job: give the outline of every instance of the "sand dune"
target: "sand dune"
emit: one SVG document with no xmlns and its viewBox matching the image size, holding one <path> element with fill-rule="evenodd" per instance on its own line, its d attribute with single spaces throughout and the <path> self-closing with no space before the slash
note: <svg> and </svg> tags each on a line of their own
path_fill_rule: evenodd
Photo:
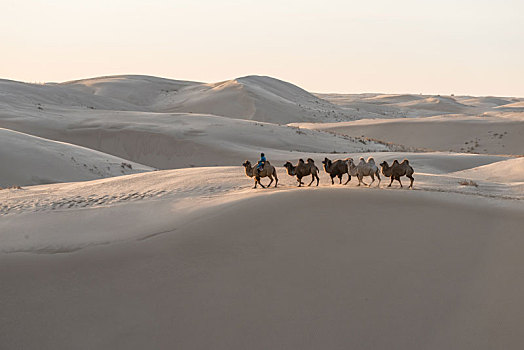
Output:
<svg viewBox="0 0 524 350">
<path fill-rule="evenodd" d="M 31 84 L 14 81 L 0 79 L 0 113 L 7 114 L 13 110 L 26 110 L 37 114 L 51 108 L 57 107 L 87 110 L 92 109 L 117 110 L 137 110 L 137 106 L 105 96 L 99 96 L 88 94 L 55 84 L 44 85 L 38 84 Z"/>
<path fill-rule="evenodd" d="M 189 112 L 211 114 L 235 118 L 284 124 L 296 121 L 331 121 L 343 118 L 348 119 L 342 110 L 335 105 L 323 100 L 292 84 L 273 78 L 261 76 L 249 76 L 213 84 L 206 84 L 190 87 L 170 95 L 157 104 L 156 110 L 164 112 Z"/>
<path fill-rule="evenodd" d="M 523 154 L 522 141 L 524 134 L 524 124 L 520 118 L 508 118 L 497 116 L 485 116 L 479 117 L 456 115 L 447 116 L 401 119 L 375 120 L 363 120 L 352 122 L 312 124 L 291 124 L 297 126 L 319 130 L 326 130 L 340 134 L 352 136 L 361 136 L 402 145 L 431 150 L 496 154 L 510 154 L 519 155 Z"/>
<path fill-rule="evenodd" d="M 151 172 L 152 168 L 93 150 L 86 148 L 65 143 L 53 141 L 13 131 L 5 129 L 0 129 L 0 163 L 2 167 L 0 174 L 0 187 L 16 185 L 20 186 L 61 182 L 82 181 L 116 176 L 147 171 Z"/>
<path fill-rule="evenodd" d="M 11 114 L 0 120 L 0 126 L 47 138 L 76 144 L 157 168 L 178 168 L 194 166 L 237 165 L 244 159 L 258 157 L 261 151 L 267 153 L 272 158 L 284 159 L 294 152 L 309 152 L 316 153 L 372 151 L 389 150 L 386 146 L 370 142 L 364 142 L 323 132 L 297 129 L 289 126 L 234 119 L 210 115 L 167 113 L 67 110 L 67 112 L 56 110 L 38 114 L 38 119 L 23 111 L 19 116 Z"/>
<path fill-rule="evenodd" d="M 357 119 L 371 119 L 424 117 L 444 115 L 445 114 L 461 114 L 464 116 L 473 116 L 480 115 L 484 113 L 514 110 L 519 110 L 519 98 L 484 96 L 485 97 L 464 96 L 425 95 L 403 94 L 375 94 L 315 94 L 318 96 L 330 102 L 339 106 L 350 113 Z M 509 106 L 507 110 L 504 110 L 505 106 Z"/>
<path fill-rule="evenodd" d="M 524 111 L 524 101 L 519 101 L 521 102 L 516 102 L 502 105 L 497 107 L 499 109 L 506 109 L 513 110 Z"/>
<path fill-rule="evenodd" d="M 25 239 L 17 233 L 25 226 L 28 231 L 33 224 L 27 217 L 34 217 L 36 221 L 58 220 L 47 215 L 83 209 L 97 209 L 92 213 L 114 213 L 122 205 L 130 205 L 130 209 L 146 206 L 157 207 L 149 200 L 163 200 L 161 206 L 168 212 L 167 223 L 156 214 L 154 229 L 165 228 L 177 217 L 185 218 L 188 210 L 199 210 L 222 203 L 282 191 L 298 190 L 295 179 L 287 174 L 282 165 L 275 162 L 279 179 L 280 188 L 260 192 L 251 190 L 254 180 L 245 176 L 243 167 L 212 167 L 157 171 L 85 182 L 65 183 L 26 187 L 22 190 L 0 190 L 0 215 L 7 215 L 12 218 L 0 223 L 0 239 L 3 243 L 1 251 L 73 250 L 89 245 L 147 236 L 155 232 L 150 226 L 150 220 L 143 219 L 141 215 L 135 217 L 137 222 L 123 224 L 122 220 L 113 220 L 112 214 L 105 220 L 94 220 L 85 233 L 77 236 L 70 234 L 70 225 L 51 226 L 49 232 L 42 228 L 46 224 L 38 224 L 39 233 Z M 513 169 L 516 182 L 519 169 L 509 165 L 514 159 L 490 156 L 434 153 L 413 154 L 384 152 L 367 154 L 342 154 L 340 158 L 372 155 L 378 164 L 384 160 L 402 159 L 407 156 L 415 170 L 415 188 L 420 191 L 458 193 L 483 197 L 524 199 L 524 187 L 509 180 L 502 183 L 496 179 L 469 177 L 468 171 L 485 168 L 484 174 L 491 172 L 499 166 Z M 316 161 L 321 171 L 321 187 L 332 187 L 329 178 L 325 173 L 320 162 L 323 157 L 316 157 Z M 458 183 L 465 178 L 479 179 L 479 187 L 464 187 Z M 354 191 L 358 182 L 354 179 L 346 186 L 334 186 L 341 191 Z M 87 220 L 88 212 L 82 212 L 82 220 Z M 156 209 L 144 209 L 145 216 Z M 384 181 L 381 186 L 385 187 L 390 181 Z M 65 218 L 74 214 L 64 213 Z M 269 180 L 263 178 L 263 183 L 267 184 Z M 101 209 L 115 207 L 106 211 Z M 396 183 L 393 189 L 399 188 Z"/>
<path fill-rule="evenodd" d="M 175 93 L 183 88 L 195 85 L 200 85 L 201 83 L 185 81 L 181 81 L 141 75 L 123 75 L 121 76 L 112 76 L 95 78 L 79 80 L 62 83 L 60 85 L 74 90 L 93 95 L 107 97 L 137 106 L 148 107 L 148 110 L 153 110 L 156 102 L 171 93 Z"/>
<path fill-rule="evenodd" d="M 0 294 L 8 303 L 0 303 L 0 314 L 11 316 L 2 321 L 1 338 L 7 348 L 63 348 L 73 343 L 89 348 L 123 348 L 168 347 L 228 349 L 245 347 L 263 349 L 284 347 L 307 349 L 360 347 L 418 349 L 422 343 L 426 349 L 458 348 L 469 349 L 513 348 L 524 341 L 520 327 L 524 319 L 520 302 L 524 281 L 518 267 L 522 265 L 522 207 L 516 202 L 425 191 L 358 189 L 354 185 L 299 189 L 290 186 L 275 190 L 250 191 L 250 181 L 242 176 L 240 167 L 220 169 L 229 176 L 214 176 L 203 169 L 161 171 L 82 183 L 36 186 L 27 193 L 10 189 L 10 204 L 36 200 L 40 206 L 28 203 L 21 212 L 12 211 L 0 221 L 2 250 L 37 252 L 42 254 L 0 254 Z M 137 191 L 157 191 L 162 188 L 169 191 L 139 198 Z M 427 184 L 444 183 L 438 175 Z M 82 196 L 93 195 L 91 203 Z M 124 242 L 107 245 L 119 239 Z"/>
<path fill-rule="evenodd" d="M 424 99 L 421 95 L 401 94 L 386 94 L 382 95 L 378 95 L 370 97 L 363 99 L 365 101 L 372 102 L 376 104 L 392 104 L 405 103 L 409 102 L 418 101 Z"/>
<path fill-rule="evenodd" d="M 512 103 L 510 99 L 489 96 L 481 97 L 472 97 L 469 96 L 465 97 L 459 97 L 455 98 L 461 103 L 466 105 L 470 105 L 480 107 L 495 107 L 504 105 Z"/>
<path fill-rule="evenodd" d="M 477 179 L 496 182 L 503 182 L 507 183 L 512 182 L 520 182 L 524 183 L 524 158 L 509 159 L 507 160 L 469 169 L 462 171 L 453 173 L 454 176 L 462 176 L 466 178 Z"/>
<path fill-rule="evenodd" d="M 400 103 L 399 102 L 399 106 L 404 107 L 411 109 L 424 110 L 429 110 L 441 112 L 452 113 L 460 113 L 466 110 L 467 106 L 461 103 L 457 102 L 454 98 L 450 97 L 438 96 L 434 96 L 423 99 L 420 99 L 412 101 Z"/>
<path fill-rule="evenodd" d="M 250 76 L 211 84 L 171 80 L 145 76 L 117 76 L 88 79 L 60 84 L 80 91 L 97 95 L 108 97 L 143 107 L 147 107 L 149 111 L 158 112 L 180 112 L 218 115 L 227 117 L 285 124 L 290 122 L 307 121 L 331 121 L 343 118 L 348 119 L 343 111 L 335 105 L 323 100 L 292 84 L 274 78 L 262 76 Z"/>
</svg>

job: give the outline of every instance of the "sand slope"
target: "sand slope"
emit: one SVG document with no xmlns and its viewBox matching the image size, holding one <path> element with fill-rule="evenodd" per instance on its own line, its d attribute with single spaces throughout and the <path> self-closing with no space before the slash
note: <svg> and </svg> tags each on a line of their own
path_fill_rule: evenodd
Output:
<svg viewBox="0 0 524 350">
<path fill-rule="evenodd" d="M 457 115 L 449 115 L 445 116 L 378 120 L 361 120 L 353 122 L 308 124 L 300 123 L 292 125 L 319 130 L 325 130 L 344 135 L 366 137 L 411 147 L 420 148 L 430 150 L 498 154 L 510 154 L 519 155 L 523 154 L 524 124 L 523 119 L 516 117 L 507 118 L 503 117 L 486 115 L 481 117 Z"/>
<path fill-rule="evenodd" d="M 43 208 L 36 212 L 10 213 L 0 220 L 3 248 L 52 254 L 0 254 L 0 294 L 8 303 L 0 303 L 0 339 L 7 348 L 63 348 L 73 343 L 85 348 L 141 349 L 149 347 L 166 348 L 175 343 L 183 349 L 289 348 L 316 349 L 346 349 L 349 343 L 360 348 L 436 349 L 448 348 L 475 349 L 517 349 L 524 340 L 520 327 L 524 319 L 520 301 L 524 281 L 520 272 L 524 242 L 520 231 L 524 223 L 520 203 L 453 194 L 418 191 L 359 189 L 349 186 L 251 191 L 243 177 L 218 178 L 192 169 L 147 173 L 80 184 L 35 186 L 33 195 L 10 191 L 21 200 L 46 198 L 45 191 L 53 190 L 59 198 L 66 191 L 72 196 L 97 193 L 110 195 L 133 190 L 133 182 L 145 190 L 164 188 L 172 192 L 141 199 L 123 198 L 113 204 L 108 200 L 82 208 L 82 201 L 69 208 Z M 123 243 L 75 250 L 89 245 L 112 242 L 116 239 L 128 239 Z M 233 168 L 231 174 L 242 171 Z"/>
<path fill-rule="evenodd" d="M 386 94 L 369 93 L 365 94 L 316 94 L 317 96 L 339 106 L 353 115 L 357 119 L 372 118 L 372 119 L 438 116 L 448 114 L 461 114 L 465 116 L 472 116 L 490 112 L 498 112 L 515 110 L 520 111 L 522 99 L 511 97 L 502 97 L 484 96 L 480 97 L 468 96 L 459 96 L 399 94 Z"/>
<path fill-rule="evenodd" d="M 188 211 L 199 210 L 228 202 L 281 191 L 297 190 L 295 178 L 288 175 L 282 165 L 275 162 L 280 188 L 260 191 L 252 191 L 253 179 L 246 177 L 242 167 L 211 167 L 157 171 L 85 182 L 65 183 L 25 187 L 21 190 L 0 190 L 0 216 L 6 215 L 6 220 L 0 220 L 0 231 L 1 251 L 74 250 L 83 246 L 146 236 L 170 227 L 173 220 L 186 220 Z M 501 157 L 436 153 L 408 154 L 384 152 L 372 154 L 378 164 L 384 160 L 402 159 L 407 156 L 415 170 L 415 187 L 416 191 L 458 193 L 485 198 L 501 198 L 524 199 L 524 183 L 475 178 L 479 186 L 461 186 L 459 182 L 468 177 L 466 172 L 485 168 L 484 173 L 500 165 L 504 166 L 515 160 Z M 75 210 L 86 210 L 77 212 L 85 220 L 100 213 L 112 213 L 104 220 L 91 219 L 92 224 L 85 228 L 85 233 L 71 234 L 70 225 L 63 225 L 63 230 L 52 224 L 50 232 L 41 228 L 52 222 L 76 220 Z M 127 206 L 143 208 L 144 214 L 134 214 L 134 219 L 128 218 L 126 223 L 113 217 L 119 210 Z M 320 187 L 332 187 L 329 177 L 322 168 L 321 158 L 317 156 L 316 161 L 320 170 Z M 154 215 L 154 224 L 143 216 L 160 209 L 151 200 L 158 200 L 162 211 L 166 212 L 165 218 L 159 213 Z M 382 189 L 377 189 L 377 181 L 369 191 L 399 190 L 396 182 L 391 189 L 385 189 L 389 181 L 383 178 Z M 342 191 L 351 191 L 356 189 L 358 181 L 354 178 L 347 186 L 334 186 Z M 42 221 L 47 224 L 38 224 L 39 231 L 25 238 L 19 232 L 31 232 L 36 222 Z M 356 158 L 361 154 L 343 154 L 340 158 L 351 157 Z M 267 184 L 269 180 L 263 178 L 263 183 Z"/>
<path fill-rule="evenodd" d="M 285 124 L 290 122 L 307 121 L 331 121 L 343 118 L 347 119 L 343 111 L 337 106 L 325 101 L 294 85 L 274 78 L 263 76 L 248 76 L 236 79 L 210 84 L 165 79 L 153 77 L 128 75 L 96 78 L 64 83 L 60 86 L 71 88 L 75 90 L 115 99 L 144 108 L 154 112 L 177 112 L 210 114 L 240 119 L 244 119 Z"/>
<path fill-rule="evenodd" d="M 511 159 L 466 170 L 453 173 L 456 176 L 462 176 L 466 178 L 486 180 L 489 181 L 510 183 L 511 182 L 524 182 L 524 157 Z"/>
<path fill-rule="evenodd" d="M 0 112 L 8 114 L 11 110 L 27 110 L 36 113 L 44 111 L 49 108 L 60 106 L 66 108 L 72 108 L 84 110 L 94 109 L 115 110 L 137 110 L 137 106 L 123 101 L 104 96 L 99 96 L 88 94 L 56 84 L 31 84 L 8 80 L 0 79 Z"/>
<path fill-rule="evenodd" d="M 48 110 L 35 116 L 25 111 L 18 111 L 19 115 L 10 114 L 0 119 L 0 126 L 47 138 L 76 144 L 157 168 L 181 168 L 194 166 L 237 165 L 247 158 L 251 159 L 259 156 L 260 152 L 266 152 L 271 159 L 284 159 L 294 152 L 319 153 L 339 152 L 376 151 L 388 150 L 387 146 L 370 142 L 364 142 L 328 133 L 309 130 L 300 130 L 289 126 L 241 120 L 210 115 L 173 113 L 129 112 L 88 110 L 70 110 L 64 111 L 58 109 L 54 111 Z"/>
<path fill-rule="evenodd" d="M 152 168 L 93 150 L 65 143 L 53 141 L 13 131 L 5 129 L 0 129 L 0 163 L 2 167 L 0 174 L 0 187 L 15 185 L 21 186 L 59 182 L 82 181 L 130 174 L 152 170 Z"/>
<path fill-rule="evenodd" d="M 154 104 L 160 99 L 166 96 L 170 93 L 175 93 L 185 87 L 196 85 L 200 85 L 201 83 L 185 81 L 181 81 L 141 75 L 123 75 L 119 76 L 110 76 L 79 80 L 62 83 L 59 86 L 70 88 L 74 90 L 93 95 L 107 97 L 127 103 L 136 106 L 146 107 L 150 110 L 154 109 Z"/>
</svg>

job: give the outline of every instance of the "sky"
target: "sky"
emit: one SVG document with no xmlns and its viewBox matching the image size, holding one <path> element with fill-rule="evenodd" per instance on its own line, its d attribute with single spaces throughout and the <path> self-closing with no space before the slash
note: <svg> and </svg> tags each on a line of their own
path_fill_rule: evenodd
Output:
<svg viewBox="0 0 524 350">
<path fill-rule="evenodd" d="M 295 84 L 311 92 L 360 93 L 364 92 L 489 95 L 524 97 L 524 0 L 458 0 L 420 1 L 398 0 L 351 1 L 267 0 L 262 1 L 162 0 L 91 0 L 87 1 L 65 0 L 0 0 L 0 78 L 31 82 L 57 82 L 116 74 L 143 74 L 183 80 L 216 82 L 253 74 L 272 76 Z"/>
</svg>

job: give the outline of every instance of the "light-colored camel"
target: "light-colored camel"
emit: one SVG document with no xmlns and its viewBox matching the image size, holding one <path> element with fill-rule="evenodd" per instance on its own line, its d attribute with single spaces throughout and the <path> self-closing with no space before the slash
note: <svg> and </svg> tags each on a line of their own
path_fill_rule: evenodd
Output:
<svg viewBox="0 0 524 350">
<path fill-rule="evenodd" d="M 378 186 L 380 186 L 381 179 L 379 174 L 379 170 L 375 163 L 374 158 L 370 157 L 368 158 L 367 163 L 361 156 L 358 165 L 355 165 L 352 158 L 348 158 L 347 160 L 350 173 L 353 176 L 357 176 L 359 183 L 357 186 L 360 186 L 361 183 L 367 185 L 363 180 L 363 176 L 370 176 L 372 179 L 371 183 L 368 186 L 370 187 L 375 180 L 376 175 L 378 179 Z"/>
<path fill-rule="evenodd" d="M 246 160 L 242 165 L 244 166 L 246 175 L 249 177 L 255 177 L 255 184 L 253 188 L 257 188 L 257 183 L 264 188 L 266 187 L 259 181 L 263 177 L 269 177 L 271 181 L 267 186 L 270 187 L 273 181 L 273 176 L 276 182 L 274 187 L 277 187 L 278 181 L 277 173 L 275 168 L 267 161 L 262 169 L 258 172 L 256 167 L 252 167 L 250 161 Z"/>
<path fill-rule="evenodd" d="M 348 175 L 348 180 L 343 184 L 345 185 L 351 180 L 351 176 L 349 172 L 349 168 L 346 160 L 338 160 L 332 161 L 326 157 L 322 163 L 324 164 L 324 168 L 325 172 L 329 174 L 333 185 L 334 183 L 333 178 L 338 176 L 339 180 L 340 185 L 341 184 L 343 175 L 346 174 Z"/>
<path fill-rule="evenodd" d="M 316 177 L 317 183 L 317 187 L 319 183 L 319 178 L 318 174 L 319 170 L 314 163 L 314 159 L 308 158 L 308 162 L 306 164 L 303 159 L 299 159 L 298 163 L 295 167 L 294 165 L 288 161 L 283 166 L 287 169 L 287 173 L 291 176 L 296 176 L 300 188 L 304 183 L 300 180 L 304 177 L 310 175 L 312 176 L 311 182 L 307 185 L 309 186 L 313 183 Z"/>
<path fill-rule="evenodd" d="M 398 181 L 401 187 L 403 187 L 399 177 L 403 176 L 407 176 L 411 182 L 409 188 L 413 188 L 413 184 L 414 180 L 413 176 L 414 170 L 410 165 L 408 160 L 404 159 L 402 163 L 399 164 L 397 160 L 395 160 L 390 167 L 386 161 L 385 161 L 380 164 L 382 169 L 382 173 L 387 177 L 391 177 L 391 181 L 388 187 L 392 187 L 391 186 L 394 180 Z"/>
</svg>

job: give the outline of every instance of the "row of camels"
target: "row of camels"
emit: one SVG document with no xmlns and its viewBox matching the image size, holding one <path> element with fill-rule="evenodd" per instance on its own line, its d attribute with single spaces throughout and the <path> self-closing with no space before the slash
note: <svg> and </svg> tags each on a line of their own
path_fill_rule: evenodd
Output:
<svg viewBox="0 0 524 350">
<path fill-rule="evenodd" d="M 373 157 L 369 157 L 367 161 L 361 157 L 358 164 L 355 164 L 353 159 L 349 158 L 338 160 L 332 160 L 325 158 L 322 162 L 324 170 L 330 176 L 332 184 L 334 184 L 334 178 L 337 176 L 341 185 L 344 174 L 347 174 L 348 178 L 344 185 L 350 181 L 352 176 L 356 176 L 359 182 L 357 186 L 363 185 L 370 186 L 375 182 L 375 175 L 378 180 L 377 188 L 381 181 L 379 168 L 376 165 Z M 307 186 L 311 186 L 315 180 L 318 187 L 319 183 L 319 170 L 312 158 L 308 158 L 306 162 L 301 158 L 295 166 L 289 161 L 282 166 L 287 170 L 288 175 L 297 177 L 298 187 L 306 184 L 301 180 L 307 176 L 311 176 L 311 181 Z M 410 184 L 408 188 L 413 188 L 414 176 L 413 178 L 414 170 L 410 165 L 408 160 L 404 159 L 400 164 L 397 160 L 394 160 L 391 166 L 384 160 L 380 165 L 382 174 L 391 180 L 388 186 L 390 188 L 394 180 L 398 181 L 401 187 L 403 187 L 400 177 L 405 176 L 410 179 Z M 247 159 L 243 164 L 247 177 L 254 177 L 255 181 L 254 188 L 258 186 L 265 187 L 259 180 L 264 177 L 269 177 L 270 183 L 266 186 L 270 187 L 274 180 L 276 188 L 278 184 L 278 178 L 276 168 L 268 162 L 259 171 Z M 372 178 L 369 185 L 364 182 L 363 178 L 368 176 Z"/>
</svg>

